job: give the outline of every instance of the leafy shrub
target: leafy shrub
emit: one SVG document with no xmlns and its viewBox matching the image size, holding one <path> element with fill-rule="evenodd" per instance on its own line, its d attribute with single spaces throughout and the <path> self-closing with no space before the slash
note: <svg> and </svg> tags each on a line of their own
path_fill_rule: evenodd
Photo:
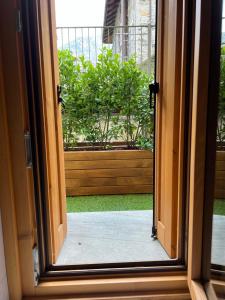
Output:
<svg viewBox="0 0 225 300">
<path fill-rule="evenodd" d="M 139 69 L 135 62 L 135 58 L 131 58 L 125 62 L 121 62 L 120 58 L 118 54 L 113 54 L 111 49 L 103 48 L 97 62 L 96 67 L 82 56 L 77 58 L 68 50 L 59 50 L 59 56 L 60 78 L 62 88 L 63 106 L 63 124 L 64 142 L 65 148 L 75 147 L 79 141 L 84 141 L 93 146 L 97 144 L 101 145 L 103 149 L 109 149 L 113 140 L 123 140 L 129 148 L 152 149 L 153 125 L 153 113 L 150 109 L 148 100 L 149 94 L 148 88 L 150 79 L 148 75 Z"/>
<path fill-rule="evenodd" d="M 225 141 L 225 48 L 224 46 L 221 50 L 220 69 L 220 80 L 219 99 L 218 116 L 217 133 L 217 141 L 220 146 L 224 147 Z"/>
</svg>

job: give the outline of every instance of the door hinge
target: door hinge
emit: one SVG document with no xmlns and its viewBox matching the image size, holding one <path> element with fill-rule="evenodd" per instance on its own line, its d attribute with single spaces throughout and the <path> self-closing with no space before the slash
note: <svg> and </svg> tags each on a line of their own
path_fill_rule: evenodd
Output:
<svg viewBox="0 0 225 300">
<path fill-rule="evenodd" d="M 39 282 L 40 276 L 39 258 L 39 254 L 37 245 L 36 244 L 33 248 L 32 252 L 33 256 L 33 260 L 34 274 L 34 285 L 37 286 Z"/>
<path fill-rule="evenodd" d="M 19 9 L 17 9 L 16 16 L 16 30 L 17 32 L 21 32 L 22 30 L 22 21 L 21 10 Z"/>
<path fill-rule="evenodd" d="M 26 132 L 24 135 L 25 148 L 26 154 L 26 164 L 28 168 L 31 168 L 32 166 L 32 152 L 31 137 L 30 132 Z"/>
</svg>

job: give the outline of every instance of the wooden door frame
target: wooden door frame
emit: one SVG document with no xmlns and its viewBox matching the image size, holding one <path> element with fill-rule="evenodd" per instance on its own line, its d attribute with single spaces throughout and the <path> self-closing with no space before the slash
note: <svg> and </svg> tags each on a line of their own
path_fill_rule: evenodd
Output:
<svg viewBox="0 0 225 300">
<path fill-rule="evenodd" d="M 49 221 L 49 213 L 50 211 L 49 202 L 46 209 L 42 199 L 47 199 L 48 195 L 47 196 L 46 179 L 39 188 L 39 195 L 36 195 L 38 213 L 37 214 L 37 218 L 39 229 L 38 241 L 41 265 L 41 272 L 43 277 L 54 276 L 54 272 L 58 274 L 58 276 L 67 277 L 73 274 L 79 275 L 96 274 L 134 273 L 135 272 L 140 273 L 150 271 L 157 271 L 164 267 L 176 273 L 185 270 L 184 261 L 180 259 L 166 262 L 146 262 L 135 263 L 101 264 L 82 266 L 54 266 L 49 254 L 51 251 L 51 246 L 52 242 L 49 236 L 51 232 Z M 30 41 L 30 35 L 27 40 L 24 47 L 27 50 L 25 54 L 26 57 L 30 57 L 30 61 L 27 68 L 28 70 L 27 76 L 28 80 L 27 86 L 30 87 L 30 81 L 34 83 L 28 90 L 29 99 L 33 102 L 33 106 L 31 108 L 31 121 L 35 120 L 35 114 L 38 113 L 36 121 L 31 128 L 35 137 L 34 145 L 37 150 L 34 153 L 34 161 L 36 158 L 36 168 L 40 167 L 37 173 L 35 173 L 35 181 L 40 182 L 42 178 L 46 178 L 46 170 L 48 166 L 46 159 L 42 154 L 45 148 L 46 143 L 42 128 L 40 128 L 40 124 L 45 123 L 42 120 L 42 111 L 39 112 L 40 107 L 36 108 L 35 103 L 40 103 L 42 98 L 41 91 L 41 75 L 39 75 L 40 69 L 36 65 L 39 58 L 35 56 L 40 54 L 37 52 L 32 58 L 32 50 L 35 54 L 35 49 L 39 49 L 38 41 Z M 31 35 L 33 40 L 40 38 L 38 34 L 38 27 L 34 21 L 26 25 L 36 33 Z M 32 20 L 36 20 L 35 14 L 38 14 L 37 7 L 33 5 L 29 8 L 33 10 Z M 27 18 L 24 18 L 24 25 L 27 20 Z M 26 5 L 24 9 L 28 9 Z"/>
<path fill-rule="evenodd" d="M 189 234 L 188 257 L 188 283 L 192 299 L 214 299 L 215 293 L 212 287 L 209 283 L 211 260 L 212 220 L 213 203 L 216 149 L 217 104 L 217 100 L 219 83 L 219 68 L 221 29 L 221 21 L 219 17 L 221 14 L 221 1 L 215 2 L 214 1 L 196 0 L 195 35 L 195 44 L 193 82 L 192 119 L 192 133 L 191 137 L 192 141 L 191 151 L 190 178 L 189 215 Z"/>
<path fill-rule="evenodd" d="M 187 279 L 186 272 L 177 275 L 162 271 L 153 273 L 116 276 L 109 278 L 105 276 L 75 280 L 72 278 L 66 281 L 61 278 L 61 280 L 41 282 L 36 288 L 33 281 L 33 266 L 32 249 L 36 241 L 36 224 L 34 224 L 34 213 L 33 209 L 34 195 L 32 188 L 32 173 L 27 169 L 25 159 L 26 155 L 24 143 L 24 131 L 29 129 L 27 118 L 27 101 L 23 55 L 21 51 L 22 45 L 21 35 L 16 30 L 16 18 L 15 9 L 20 5 L 20 1 L 9 0 L 0 2 L 0 37 L 3 62 L 0 66 L 0 70 L 3 75 L 4 97 L 1 97 L 0 114 L 0 135 L 6 141 L 0 147 L 6 158 L 4 165 L 0 164 L 0 173 L 2 177 L 2 183 L 7 190 L 1 190 L 1 207 L 7 271 L 10 293 L 10 299 L 20 300 L 22 296 L 27 296 L 27 299 L 34 299 L 34 296 L 41 297 L 56 295 L 73 295 L 77 298 L 85 293 L 89 299 L 93 299 L 93 294 L 100 294 L 110 298 L 117 292 L 129 299 L 134 292 L 139 293 L 142 298 L 153 296 L 161 299 L 165 298 L 176 299 L 171 295 L 174 290 L 178 290 L 178 296 L 183 294 L 180 299 L 187 297 Z M 190 196 L 189 236 L 188 281 L 192 296 L 199 295 L 203 298 L 195 299 L 205 299 L 206 295 L 201 281 L 202 277 L 200 270 L 202 266 L 201 261 L 202 248 L 199 241 L 197 245 L 200 249 L 195 256 L 195 242 L 202 239 L 202 227 L 198 230 L 194 230 L 195 226 L 201 225 L 203 220 L 202 215 L 196 208 L 204 203 L 203 190 L 197 194 L 198 184 L 191 180 L 192 192 Z M 205 160 L 203 156 L 197 161 L 195 153 L 198 149 L 199 144 L 196 139 L 196 122 L 204 125 L 201 129 L 198 125 L 198 133 L 207 126 L 202 119 L 203 110 L 198 112 L 195 107 L 193 115 L 193 125 L 192 135 L 193 145 L 191 153 L 191 172 L 196 174 L 196 167 L 200 174 L 204 173 Z M 195 82 L 195 90 L 193 107 L 199 104 L 201 92 L 206 89 Z M 213 0 L 196 0 L 197 4 L 201 2 L 203 6 L 198 6 L 200 13 L 203 9 L 204 5 L 211 4 Z M 200 76 L 203 65 L 195 69 L 195 80 Z M 208 43 L 210 37 L 206 36 L 203 43 Z M 209 63 L 209 58 L 205 58 L 205 64 Z M 195 48 L 197 53 L 199 48 L 196 44 Z M 210 26 L 205 18 L 205 25 Z M 199 42 L 202 46 L 203 42 L 201 38 Z"/>
<path fill-rule="evenodd" d="M 29 100 L 28 104 L 30 119 L 30 128 L 33 146 L 33 162 L 35 195 L 38 227 L 38 247 L 41 259 L 42 270 L 55 262 L 64 239 L 67 230 L 66 215 L 60 211 L 60 226 L 56 228 L 54 217 L 54 208 L 58 214 L 57 207 L 53 204 L 59 200 L 61 209 L 65 211 L 66 202 L 65 191 L 64 157 L 62 141 L 62 133 L 61 106 L 58 102 L 57 95 L 57 84 L 59 84 L 59 75 L 55 67 L 57 64 L 57 52 L 52 50 L 53 55 L 46 61 L 51 67 L 51 76 L 46 82 L 45 66 L 44 62 L 45 60 L 43 48 L 42 37 L 43 31 L 41 17 L 40 4 L 38 0 L 28 1 L 22 1 L 22 20 L 24 25 L 23 34 L 25 57 L 25 62 L 27 82 L 27 91 Z M 55 27 L 54 22 L 55 16 L 50 14 L 54 11 L 54 5 L 51 11 L 47 9 L 50 4 L 46 2 L 47 6 L 45 10 L 49 19 L 48 28 L 52 37 L 49 42 L 51 49 L 56 49 L 56 36 L 50 31 Z M 49 138 L 49 131 L 48 124 L 50 116 L 55 130 L 55 135 Z M 52 106 L 49 106 L 47 92 L 50 87 L 52 91 Z M 57 171 L 57 175 L 54 182 L 52 178 L 52 165 Z M 50 148 L 51 144 L 57 144 L 52 149 L 54 153 L 50 153 Z M 53 113 L 49 116 L 48 110 L 52 109 Z M 55 154 L 55 161 L 50 157 Z M 53 198 L 54 192 L 57 199 Z M 53 5 L 54 1 L 50 3 Z"/>
<path fill-rule="evenodd" d="M 179 270 L 181 271 L 185 268 L 184 265 L 184 257 L 183 260 L 181 256 L 177 259 L 167 262 L 151 262 L 147 263 L 143 262 L 139 263 L 127 263 L 115 264 L 101 265 L 103 264 L 95 265 L 89 265 L 85 268 L 84 266 L 62 266 L 64 267 L 56 266 L 52 266 L 51 260 L 49 264 L 47 258 L 47 263 L 45 257 L 47 257 L 49 246 L 50 241 L 48 239 L 46 244 L 45 238 L 41 238 L 41 241 L 45 244 L 39 248 L 41 248 L 42 262 L 46 262 L 46 265 L 42 267 L 43 274 L 44 276 L 48 276 L 47 272 L 43 271 L 44 270 L 50 271 L 53 276 L 54 270 L 58 275 L 65 276 L 69 276 L 75 273 L 78 275 L 85 274 L 89 274 L 88 272 L 94 273 L 98 274 L 102 272 L 105 274 L 108 273 L 108 274 L 117 272 L 119 273 L 134 272 L 143 272 L 145 267 L 145 272 L 153 270 L 155 271 L 167 265 L 170 269 L 176 272 Z M 42 223 L 40 227 L 41 229 L 45 229 L 41 234 L 45 235 L 49 234 L 49 228 L 44 224 L 48 224 L 48 220 L 46 220 L 47 214 L 44 210 L 44 216 L 39 218 L 38 218 Z M 34 93 L 36 96 L 41 98 L 39 92 L 41 89 L 39 82 L 39 85 Z M 33 51 L 35 51 L 35 48 L 39 49 L 38 42 L 35 43 Z M 40 204 L 39 207 L 40 212 L 43 209 L 44 205 Z M 34 28 L 34 32 L 38 30 L 38 26 L 32 25 Z M 40 139 L 44 140 L 43 145 L 46 145 L 44 138 L 40 135 Z M 25 49 L 31 47 L 28 42 L 25 47 Z M 47 163 L 44 161 L 44 165 L 43 169 L 47 167 Z M 39 178 L 45 177 L 45 172 L 41 176 L 40 174 Z M 31 19 L 37 19 L 34 14 Z M 44 150 L 44 146 L 42 146 L 40 152 Z M 37 70 L 33 70 L 33 74 L 38 71 Z M 31 9 L 35 10 L 35 6 Z M 185 60 L 186 57 L 184 55 L 184 62 Z M 30 76 L 27 76 L 29 79 L 30 81 Z M 38 144 L 37 140 L 35 144 Z M 36 129 L 36 134 L 38 133 Z M 42 197 L 46 197 L 45 195 Z M 33 35 L 36 36 L 36 34 Z M 38 39 L 38 33 L 37 36 Z M 135 268 L 135 270 L 132 269 Z"/>
</svg>

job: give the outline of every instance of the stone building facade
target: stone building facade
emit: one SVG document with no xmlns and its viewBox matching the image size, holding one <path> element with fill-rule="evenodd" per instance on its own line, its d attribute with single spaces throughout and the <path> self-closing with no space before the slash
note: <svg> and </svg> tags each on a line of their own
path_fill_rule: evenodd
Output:
<svg viewBox="0 0 225 300">
<path fill-rule="evenodd" d="M 112 42 L 114 52 L 119 53 L 122 59 L 126 60 L 133 55 L 136 59 L 137 63 L 141 68 L 149 73 L 153 72 L 154 61 L 155 19 L 155 0 L 120 0 L 117 4 L 117 8 L 115 13 L 114 22 L 110 24 L 116 27 L 113 30 L 111 42 Z"/>
</svg>

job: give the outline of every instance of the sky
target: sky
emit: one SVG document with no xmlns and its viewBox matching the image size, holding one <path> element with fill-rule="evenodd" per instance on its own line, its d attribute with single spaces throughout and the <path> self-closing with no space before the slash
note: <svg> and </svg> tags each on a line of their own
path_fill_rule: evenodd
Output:
<svg viewBox="0 0 225 300">
<path fill-rule="evenodd" d="M 103 26 L 104 16 L 105 0 L 55 0 L 56 10 L 56 26 L 59 27 L 74 26 L 72 27 L 79 26 Z"/>
<path fill-rule="evenodd" d="M 76 26 L 103 26 L 105 4 L 105 0 L 55 0 L 56 6 L 56 23 L 57 27 Z M 223 17 L 225 17 L 225 1 L 223 1 Z M 225 32 L 225 19 L 222 26 L 222 32 Z"/>
</svg>

